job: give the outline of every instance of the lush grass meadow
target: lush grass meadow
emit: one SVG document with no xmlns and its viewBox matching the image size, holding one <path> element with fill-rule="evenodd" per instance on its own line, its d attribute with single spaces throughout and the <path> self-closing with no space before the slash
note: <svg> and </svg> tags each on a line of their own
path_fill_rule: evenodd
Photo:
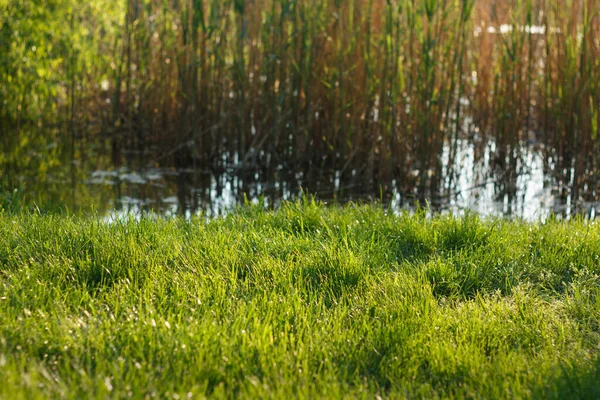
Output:
<svg viewBox="0 0 600 400">
<path fill-rule="evenodd" d="M 475 164 L 483 159 L 499 200 L 516 197 L 518 177 L 530 166 L 529 147 L 539 152 L 546 184 L 567 204 L 597 204 L 600 151 L 600 0 L 89 0 L 0 0 L 0 398 L 346 398 L 600 398 L 600 228 L 591 220 L 527 222 L 436 215 L 424 210 L 398 215 L 380 205 L 328 206 L 308 200 L 284 203 L 274 211 L 248 203 L 223 217 L 164 218 L 152 214 L 113 221 L 84 211 L 130 195 L 121 191 L 121 177 L 151 168 L 162 173 L 145 181 L 152 189 L 134 187 L 132 200 L 170 201 L 176 192 L 180 214 L 195 213 L 202 186 L 206 195 L 259 198 L 253 187 L 269 187 L 291 198 L 301 186 L 318 195 L 357 187 L 367 195 L 393 193 L 422 200 L 451 195 L 462 165 L 460 143 L 468 140 Z M 96 175 L 116 178 L 103 184 L 103 194 L 75 187 Z M 168 184 L 171 194 L 147 195 Z M 235 177 L 237 189 L 215 176 Z M 36 201 L 42 210 L 22 207 Z"/>
<path fill-rule="evenodd" d="M 404 398 L 598 398 L 600 394 L 600 227 L 584 220 L 530 224 L 516 220 L 483 220 L 471 214 L 463 217 L 431 216 L 424 211 L 394 216 L 378 206 L 329 206 L 307 201 L 284 204 L 278 211 L 264 211 L 260 206 L 245 206 L 227 216 L 211 220 L 147 218 L 107 222 L 95 217 L 13 212 L 0 213 L 0 398 L 183 398 L 286 398 Z"/>
</svg>

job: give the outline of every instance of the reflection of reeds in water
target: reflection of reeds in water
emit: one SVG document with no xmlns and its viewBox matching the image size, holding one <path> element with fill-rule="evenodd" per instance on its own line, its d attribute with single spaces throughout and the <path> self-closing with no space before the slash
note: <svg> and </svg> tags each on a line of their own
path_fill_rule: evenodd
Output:
<svg viewBox="0 0 600 400">
<path fill-rule="evenodd" d="M 26 84 L 0 83 L 3 94 L 16 87 L 20 96 L 11 93 L 1 110 L 2 120 L 23 121 L 23 103 L 33 115 L 33 110 L 55 112 L 55 103 L 67 106 L 73 135 L 93 122 L 102 122 L 100 130 L 112 137 L 114 149 L 139 149 L 159 143 L 166 154 L 176 149 L 179 165 L 220 164 L 225 153 L 248 168 L 284 165 L 316 176 L 324 169 L 337 170 L 342 180 L 351 176 L 371 188 L 394 181 L 401 190 L 424 194 L 439 191 L 441 169 L 455 167 L 454 151 L 444 167 L 441 155 L 445 143 L 456 143 L 460 135 L 469 134 L 463 121 L 473 121 L 480 135 L 495 139 L 497 150 L 495 165 L 504 177 L 517 169 L 522 142 L 541 141 L 549 151 L 548 165 L 577 190 L 597 179 L 588 179 L 596 170 L 600 91 L 600 0 L 500 0 L 493 2 L 478 0 L 391 0 L 185 0 L 176 2 L 128 0 L 99 17 L 88 12 L 91 6 L 73 3 L 70 33 L 73 44 L 65 62 L 48 66 L 50 93 L 34 92 Z M 2 72 L 3 77 L 24 75 L 9 62 Z M 104 79 L 110 84 L 106 93 L 98 87 Z M 88 36 L 76 32 L 87 29 Z"/>
</svg>

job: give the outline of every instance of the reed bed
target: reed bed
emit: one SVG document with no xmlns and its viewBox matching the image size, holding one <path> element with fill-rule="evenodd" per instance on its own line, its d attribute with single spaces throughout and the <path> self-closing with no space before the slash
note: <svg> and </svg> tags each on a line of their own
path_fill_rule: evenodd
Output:
<svg viewBox="0 0 600 400">
<path fill-rule="evenodd" d="M 77 2 L 73 0 L 18 1 L 0 0 L 4 12 L 0 18 L 0 50 L 4 53 L 0 70 L 0 119 L 5 128 L 35 123 L 46 127 L 44 132 L 70 137 L 75 155 L 75 142 L 99 134 L 111 141 L 113 152 L 159 145 L 165 155 L 176 155 L 178 165 L 192 166 L 233 163 L 245 169 L 273 169 L 281 165 L 303 171 L 307 179 L 316 180 L 320 171 L 333 170 L 338 178 L 355 177 L 366 186 L 395 185 L 403 191 L 434 192 L 452 182 L 457 139 L 475 135 L 495 142 L 494 165 L 500 175 L 510 176 L 522 162 L 520 148 L 529 143 L 544 144 L 547 166 L 576 191 L 596 183 L 600 89 L 600 0 L 566 0 L 559 3 L 548 0 L 385 0 L 134 0 Z M 449 171 L 447 182 L 439 182 L 442 170 Z M 441 157 L 449 144 L 450 157 Z"/>
</svg>

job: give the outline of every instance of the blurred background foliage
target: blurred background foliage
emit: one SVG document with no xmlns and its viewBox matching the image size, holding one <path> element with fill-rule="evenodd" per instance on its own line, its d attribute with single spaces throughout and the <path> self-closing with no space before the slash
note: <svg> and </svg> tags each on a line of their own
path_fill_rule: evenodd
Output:
<svg viewBox="0 0 600 400">
<path fill-rule="evenodd" d="M 19 169 L 32 154 L 32 142 L 38 154 L 35 171 L 41 174 L 66 160 L 83 159 L 101 143 L 117 165 L 124 150 L 141 154 L 152 148 L 152 159 L 182 167 L 237 165 L 241 168 L 271 170 L 282 167 L 303 171 L 310 181 L 318 180 L 323 171 L 333 171 L 337 179 L 353 178 L 372 191 L 394 182 L 398 190 L 425 196 L 458 179 L 457 147 L 460 139 L 494 141 L 492 166 L 505 178 L 513 175 L 525 158 L 521 148 L 532 144 L 543 148 L 545 166 L 560 184 L 569 185 L 576 199 L 585 188 L 596 199 L 597 168 L 600 91 L 600 0 L 324 0 L 91 0 L 0 0 L 0 124 L 3 134 L 1 162 L 6 170 Z"/>
</svg>

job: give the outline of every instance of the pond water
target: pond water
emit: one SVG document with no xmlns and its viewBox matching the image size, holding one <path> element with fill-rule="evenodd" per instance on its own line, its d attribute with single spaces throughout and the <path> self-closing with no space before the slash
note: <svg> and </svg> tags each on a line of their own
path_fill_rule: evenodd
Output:
<svg viewBox="0 0 600 400">
<path fill-rule="evenodd" d="M 509 167 L 497 168 L 498 148 L 493 140 L 462 139 L 446 145 L 439 156 L 442 167 L 436 174 L 434 188 L 421 193 L 406 188 L 411 186 L 394 178 L 387 182 L 366 182 L 352 172 L 343 175 L 338 171 L 313 169 L 309 172 L 282 165 L 265 168 L 245 168 L 235 154 L 225 154 L 217 167 L 186 165 L 182 167 L 171 157 L 167 163 L 157 150 L 117 151 L 101 141 L 79 143 L 69 151 L 69 143 L 61 143 L 50 136 L 4 141 L 0 163 L 3 187 L 19 188 L 20 195 L 37 204 L 59 204 L 74 210 L 93 210 L 109 218 L 153 212 L 164 215 L 184 215 L 203 214 L 210 217 L 224 214 L 243 201 L 262 202 L 269 207 L 310 194 L 327 203 L 344 203 L 350 201 L 380 201 L 398 211 L 414 208 L 417 203 L 430 207 L 432 211 L 460 213 L 471 210 L 486 216 L 509 216 L 533 220 L 544 219 L 552 215 L 567 219 L 578 213 L 594 220 L 598 205 L 595 188 L 587 184 L 574 194 L 572 171 L 554 171 L 551 154 L 540 144 L 535 142 L 523 143 L 513 150 L 516 161 Z M 410 171 L 415 177 L 420 172 Z M 451 147 L 455 153 L 451 159 Z"/>
</svg>

